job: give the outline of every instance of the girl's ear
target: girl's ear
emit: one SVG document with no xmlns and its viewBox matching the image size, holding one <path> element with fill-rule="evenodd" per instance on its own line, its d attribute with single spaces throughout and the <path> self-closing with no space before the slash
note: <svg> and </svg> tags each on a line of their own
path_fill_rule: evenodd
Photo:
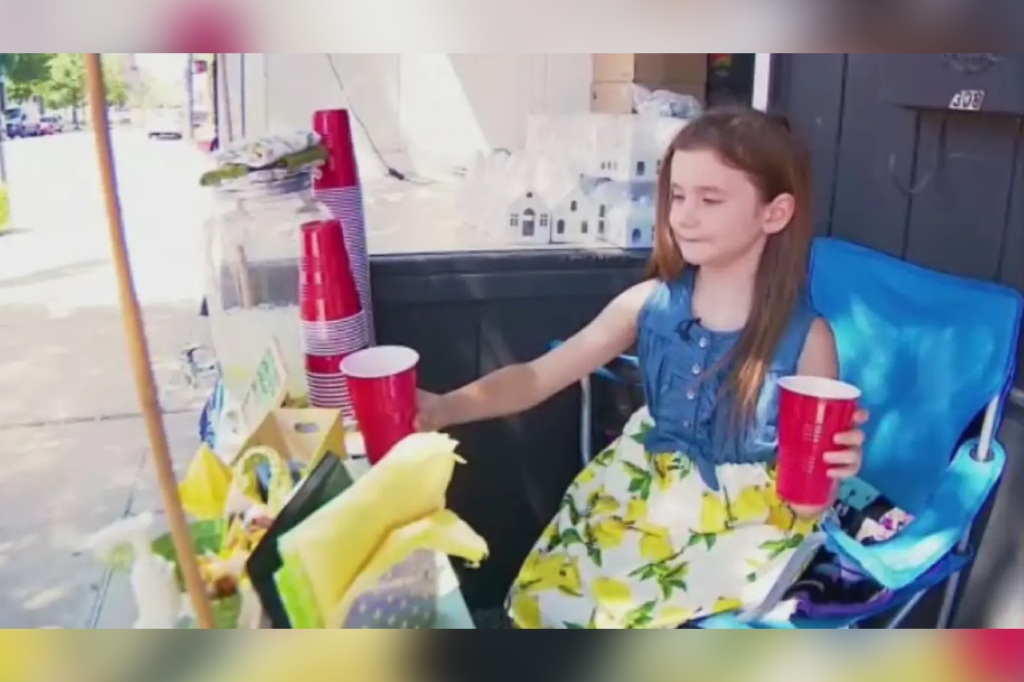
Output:
<svg viewBox="0 0 1024 682">
<path fill-rule="evenodd" d="M 763 218 L 763 229 L 766 234 L 776 234 L 782 231 L 789 224 L 792 219 L 796 209 L 795 197 L 791 194 L 787 193 L 782 193 L 774 198 L 764 209 Z"/>
</svg>

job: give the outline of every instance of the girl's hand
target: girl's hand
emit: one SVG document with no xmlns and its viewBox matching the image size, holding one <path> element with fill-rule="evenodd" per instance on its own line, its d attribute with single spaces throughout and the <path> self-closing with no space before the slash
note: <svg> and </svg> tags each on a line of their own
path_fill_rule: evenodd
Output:
<svg viewBox="0 0 1024 682">
<path fill-rule="evenodd" d="M 424 432 L 431 432 L 438 431 L 449 425 L 443 412 L 443 396 L 425 391 L 418 390 L 417 394 L 418 408 L 415 424 L 417 431 Z"/>
<path fill-rule="evenodd" d="M 859 427 L 865 424 L 869 419 L 869 413 L 863 409 L 858 409 L 853 418 L 854 429 L 837 435 L 834 441 L 836 445 L 844 448 L 828 452 L 824 456 L 825 462 L 831 466 L 828 475 L 836 481 L 844 480 L 857 475 L 861 468 L 863 459 L 863 447 L 865 440 L 864 432 Z"/>
</svg>

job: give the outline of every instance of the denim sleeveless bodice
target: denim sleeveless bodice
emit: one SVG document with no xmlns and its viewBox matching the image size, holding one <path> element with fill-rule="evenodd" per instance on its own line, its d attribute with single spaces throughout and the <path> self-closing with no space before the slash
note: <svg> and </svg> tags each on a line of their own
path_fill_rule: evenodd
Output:
<svg viewBox="0 0 1024 682">
<path fill-rule="evenodd" d="M 778 418 L 779 378 L 794 373 L 809 329 L 816 316 L 807 297 L 801 297 L 767 372 L 754 414 L 747 424 L 739 423 L 732 415 L 732 394 L 721 389 L 730 369 L 728 354 L 739 337 L 739 332 L 714 332 L 704 328 L 693 316 L 690 303 L 695 271 L 691 268 L 673 282 L 661 282 L 643 306 L 638 321 L 638 348 L 645 398 L 655 426 L 645 435 L 644 445 L 649 453 L 680 452 L 691 458 L 709 487 L 718 491 L 716 465 L 730 463 L 773 463 L 776 454 Z"/>
</svg>

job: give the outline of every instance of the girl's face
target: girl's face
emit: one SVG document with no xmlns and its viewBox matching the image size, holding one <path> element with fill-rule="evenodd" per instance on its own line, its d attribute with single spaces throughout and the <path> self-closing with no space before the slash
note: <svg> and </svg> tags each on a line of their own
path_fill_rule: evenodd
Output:
<svg viewBox="0 0 1024 682">
<path fill-rule="evenodd" d="M 792 217 L 795 205 L 792 195 L 782 194 L 766 204 L 762 199 L 758 190 L 745 173 L 723 163 L 717 153 L 711 150 L 675 151 L 671 159 L 669 223 L 672 234 L 685 262 L 698 266 L 719 266 L 731 263 L 755 250 L 761 250 L 768 236 L 784 229 Z"/>
</svg>

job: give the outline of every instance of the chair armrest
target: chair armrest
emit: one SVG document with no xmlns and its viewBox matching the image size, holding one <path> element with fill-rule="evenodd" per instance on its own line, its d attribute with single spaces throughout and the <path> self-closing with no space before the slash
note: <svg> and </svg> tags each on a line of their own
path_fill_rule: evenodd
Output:
<svg viewBox="0 0 1024 682">
<path fill-rule="evenodd" d="M 737 613 L 724 613 L 700 620 L 696 625 L 701 629 L 716 630 L 782 630 L 797 629 L 796 625 L 791 622 L 780 621 L 762 622 L 745 622 Z"/>
<path fill-rule="evenodd" d="M 926 509 L 892 539 L 875 545 L 864 546 L 840 528 L 834 520 L 826 522 L 824 529 L 828 537 L 827 546 L 833 551 L 842 553 L 887 589 L 900 589 L 913 583 L 941 559 L 951 553 L 970 532 L 971 525 L 1001 476 L 1006 460 L 1005 448 L 995 440 L 992 444 L 988 461 L 978 461 L 971 455 L 979 439 L 972 439 L 960 447 L 942 478 L 934 496 Z"/>
<path fill-rule="evenodd" d="M 758 629 L 756 625 L 741 621 L 736 613 L 726 613 L 704 618 L 697 622 L 696 626 L 702 629 L 734 630 L 751 629 Z"/>
<path fill-rule="evenodd" d="M 604 379 L 621 384 L 629 384 L 629 383 L 606 367 L 601 367 L 594 371 L 592 375 Z M 639 361 L 637 356 L 623 354 L 618 356 L 617 360 L 635 368 L 639 368 Z M 554 340 L 549 345 L 549 349 L 553 349 L 564 343 L 560 340 Z"/>
</svg>

